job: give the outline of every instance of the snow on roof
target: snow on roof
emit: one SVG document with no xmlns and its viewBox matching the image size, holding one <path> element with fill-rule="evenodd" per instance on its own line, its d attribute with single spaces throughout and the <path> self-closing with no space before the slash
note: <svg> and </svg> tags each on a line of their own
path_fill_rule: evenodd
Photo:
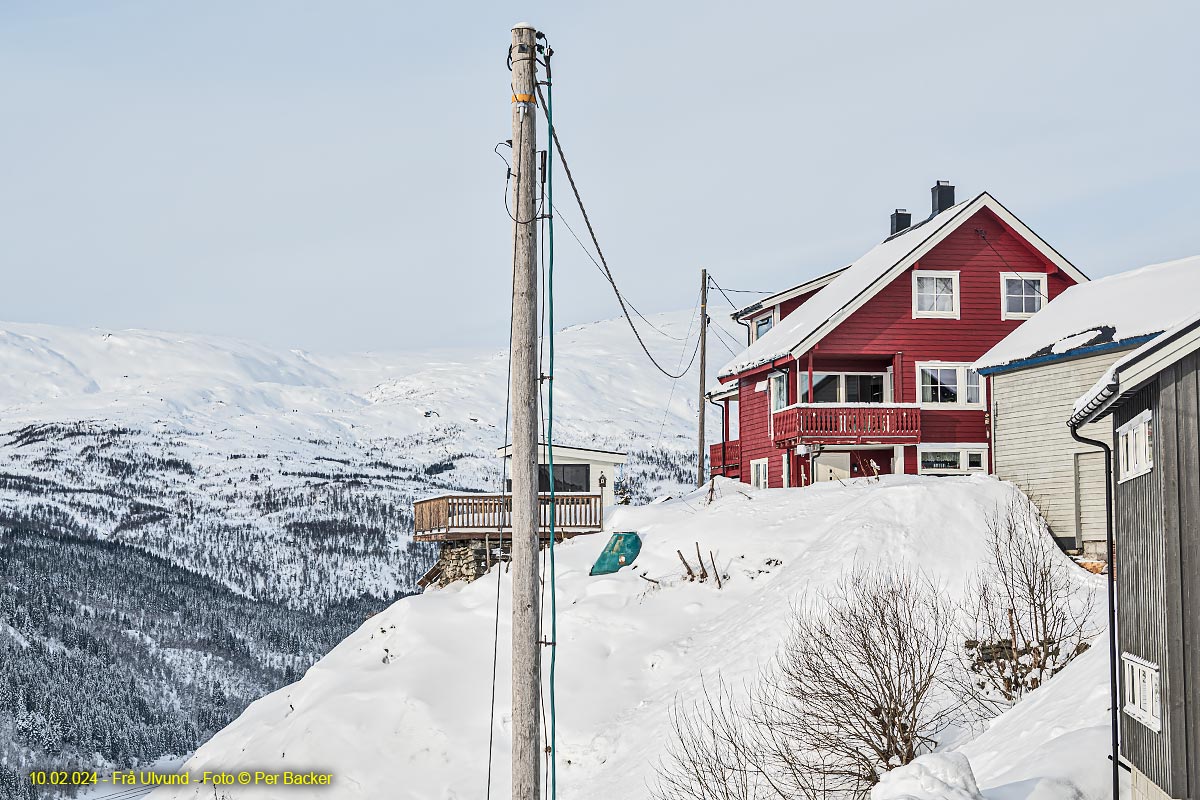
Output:
<svg viewBox="0 0 1200 800">
<path fill-rule="evenodd" d="M 1158 333 L 1191 315 L 1196 310 L 1196 298 L 1200 291 L 1200 255 L 1147 266 L 1070 287 L 976 361 L 975 368 L 984 370 L 1018 364 L 1029 359 L 1067 355 L 1080 350 L 1109 344 L 1115 346 L 1122 342 L 1133 344 L 1141 337 Z"/>
<path fill-rule="evenodd" d="M 724 378 L 773 361 L 787 355 L 825 323 L 841 311 L 914 250 L 944 228 L 983 194 L 970 201 L 957 204 L 933 217 L 883 241 L 838 274 L 836 278 L 795 311 L 777 324 L 719 371 L 719 377 Z"/>
<path fill-rule="evenodd" d="M 1089 390 L 1076 400 L 1068 424 L 1073 428 L 1102 417 L 1117 399 L 1134 391 L 1156 372 L 1166 367 L 1200 347 L 1200 337 L 1196 334 L 1200 325 L 1200 313 L 1194 313 L 1114 362 Z"/>
<path fill-rule="evenodd" d="M 848 267 L 841 267 L 822 275 L 796 285 L 790 288 L 765 297 L 735 311 L 730 316 L 737 321 L 767 308 L 821 288 L 833 281 L 833 280 Z"/>
</svg>

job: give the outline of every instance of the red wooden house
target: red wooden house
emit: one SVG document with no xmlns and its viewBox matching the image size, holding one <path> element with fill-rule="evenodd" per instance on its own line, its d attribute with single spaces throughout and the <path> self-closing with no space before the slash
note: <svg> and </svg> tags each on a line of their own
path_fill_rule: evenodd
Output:
<svg viewBox="0 0 1200 800">
<path fill-rule="evenodd" d="M 891 217 L 891 235 L 851 265 L 759 301 L 733 315 L 750 329 L 748 347 L 718 372 L 722 385 L 708 396 L 724 408 L 724 441 L 709 448 L 712 471 L 760 486 L 803 486 L 815 481 L 891 473 L 954 474 L 991 471 L 987 383 L 969 365 L 1065 288 L 1088 278 L 987 192 L 956 205 L 953 186 L 940 180 L 934 187 L 931 217 L 912 226 L 910 214 L 898 209 Z"/>
</svg>

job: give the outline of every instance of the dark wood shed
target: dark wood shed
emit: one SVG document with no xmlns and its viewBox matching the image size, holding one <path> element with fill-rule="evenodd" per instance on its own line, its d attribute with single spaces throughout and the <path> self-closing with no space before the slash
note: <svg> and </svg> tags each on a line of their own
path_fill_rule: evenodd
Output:
<svg viewBox="0 0 1200 800">
<path fill-rule="evenodd" d="M 1110 416 L 1114 434 L 1113 485 L 1113 524 L 1116 543 L 1117 640 L 1119 655 L 1119 690 L 1121 754 L 1132 769 L 1135 800 L 1200 797 L 1200 317 L 1195 317 L 1155 338 L 1118 362 L 1078 404 L 1072 426 Z"/>
</svg>

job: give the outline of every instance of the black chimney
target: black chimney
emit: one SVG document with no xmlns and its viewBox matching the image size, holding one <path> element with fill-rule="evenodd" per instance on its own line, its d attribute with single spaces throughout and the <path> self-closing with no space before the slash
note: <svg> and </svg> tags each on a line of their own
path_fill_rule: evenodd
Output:
<svg viewBox="0 0 1200 800">
<path fill-rule="evenodd" d="M 891 216 L 890 234 L 894 235 L 910 227 L 911 223 L 911 214 L 904 209 L 896 209 Z"/>
<path fill-rule="evenodd" d="M 936 215 L 949 208 L 955 204 L 955 187 L 947 181 L 940 180 L 931 188 L 932 198 L 932 214 Z"/>
</svg>

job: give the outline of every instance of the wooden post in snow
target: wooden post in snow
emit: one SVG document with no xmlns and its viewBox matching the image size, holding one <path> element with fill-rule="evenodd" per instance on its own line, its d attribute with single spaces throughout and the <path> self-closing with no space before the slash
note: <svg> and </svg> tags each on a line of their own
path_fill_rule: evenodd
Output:
<svg viewBox="0 0 1200 800">
<path fill-rule="evenodd" d="M 511 548 L 512 598 L 512 800 L 540 800 L 541 727 L 540 722 L 541 663 L 539 586 L 538 417 L 539 390 L 537 325 L 538 311 L 536 251 L 537 210 L 536 147 L 536 30 L 525 22 L 512 28 L 512 129 L 514 241 L 511 368 L 510 388 L 512 415 L 512 537 Z"/>
<path fill-rule="evenodd" d="M 706 359 L 707 315 L 707 269 L 701 269 L 701 276 L 702 280 L 700 306 L 699 375 L 699 387 L 698 404 L 699 408 L 698 439 L 697 487 L 703 487 L 705 480 L 706 435 L 705 431 L 706 413 Z"/>
</svg>

